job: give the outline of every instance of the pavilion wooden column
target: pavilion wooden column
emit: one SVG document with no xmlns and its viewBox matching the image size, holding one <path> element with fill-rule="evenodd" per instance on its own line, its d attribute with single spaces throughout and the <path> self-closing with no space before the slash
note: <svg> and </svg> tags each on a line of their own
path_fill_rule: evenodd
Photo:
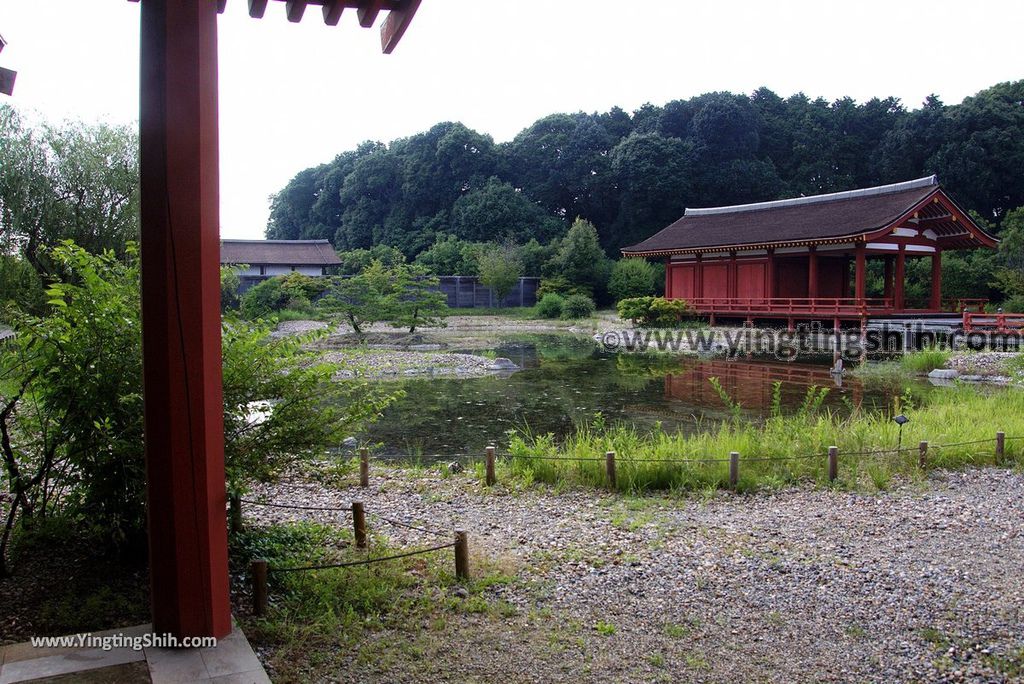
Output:
<svg viewBox="0 0 1024 684">
<path fill-rule="evenodd" d="M 143 0 L 141 6 L 141 91 L 140 132 L 142 309 L 144 366 L 145 444 L 153 632 L 186 636 L 225 636 L 231 632 L 226 530 L 219 296 L 217 3 L 206 0 Z"/>
<path fill-rule="evenodd" d="M 817 298 L 818 294 L 818 259 L 815 245 L 811 245 L 809 248 L 808 275 L 808 297 L 812 299 Z"/>
<path fill-rule="evenodd" d="M 859 306 L 864 304 L 866 288 L 866 263 L 865 244 L 862 242 L 857 242 L 855 249 L 855 298 Z"/>
<path fill-rule="evenodd" d="M 775 248 L 770 246 L 767 250 L 767 257 L 766 276 L 765 295 L 766 299 L 770 301 L 775 295 Z"/>
<path fill-rule="evenodd" d="M 703 273 L 703 264 L 702 253 L 696 253 L 696 264 L 695 271 L 696 277 L 695 298 L 703 298 L 703 284 L 704 280 Z"/>
<path fill-rule="evenodd" d="M 888 298 L 892 298 L 892 292 L 893 262 L 891 256 L 884 256 L 883 259 L 884 270 L 883 279 L 883 297 Z"/>
<path fill-rule="evenodd" d="M 665 262 L 665 279 L 664 296 L 667 300 L 672 296 L 672 278 L 671 257 L 666 257 Z"/>
<path fill-rule="evenodd" d="M 930 308 L 937 311 L 941 309 L 941 250 L 937 248 L 931 257 L 931 277 Z"/>
<path fill-rule="evenodd" d="M 894 307 L 896 311 L 903 311 L 905 308 L 905 287 L 904 283 L 905 277 L 905 245 L 901 243 L 898 248 L 895 265 L 894 286 Z"/>
</svg>

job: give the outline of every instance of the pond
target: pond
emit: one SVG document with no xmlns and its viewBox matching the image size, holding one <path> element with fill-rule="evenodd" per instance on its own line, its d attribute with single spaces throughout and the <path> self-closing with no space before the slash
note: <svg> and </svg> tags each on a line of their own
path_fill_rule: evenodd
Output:
<svg viewBox="0 0 1024 684">
<path fill-rule="evenodd" d="M 752 420 L 764 419 L 772 408 L 774 382 L 781 382 L 781 412 L 797 412 L 810 387 L 829 388 L 822 406 L 845 416 L 858 404 L 866 411 L 890 408 L 896 396 L 906 391 L 925 392 L 931 386 L 924 382 L 831 376 L 827 358 L 815 363 L 754 359 L 701 358 L 608 353 L 588 340 L 565 335 L 538 335 L 527 338 L 509 339 L 495 346 L 490 353 L 512 360 L 523 369 L 509 375 L 467 379 L 414 379 L 400 382 L 407 396 L 393 404 L 363 438 L 382 446 L 382 455 L 437 460 L 462 454 L 481 454 L 488 444 L 504 443 L 509 430 L 523 430 L 562 437 L 572 432 L 577 424 L 592 422 L 599 412 L 607 424 L 628 424 L 643 432 L 662 431 L 690 433 L 712 429 L 731 415 L 710 378 L 717 378 L 726 394 L 741 405 L 743 413 Z"/>
</svg>

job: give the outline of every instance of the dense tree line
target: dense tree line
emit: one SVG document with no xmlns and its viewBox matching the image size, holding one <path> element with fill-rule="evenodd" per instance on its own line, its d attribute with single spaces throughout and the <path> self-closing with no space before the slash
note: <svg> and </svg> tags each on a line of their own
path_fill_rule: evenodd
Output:
<svg viewBox="0 0 1024 684">
<path fill-rule="evenodd" d="M 936 174 L 959 201 L 997 227 L 1008 211 L 1024 203 L 1024 81 L 1001 83 L 949 107 L 932 95 L 919 109 L 909 110 L 896 98 L 873 99 L 861 104 L 847 97 L 832 102 L 799 94 L 784 99 L 764 87 L 749 95 L 716 92 L 627 112 L 617 107 L 605 113 L 554 114 L 540 119 L 507 143 L 496 144 L 491 137 L 454 122 L 439 123 L 425 132 L 387 144 L 367 142 L 323 165 L 302 171 L 274 197 L 266 237 L 278 239 L 327 238 L 340 250 L 367 249 L 376 244 L 394 245 L 411 259 L 448 235 L 468 242 L 547 241 L 564 233 L 575 218 L 582 217 L 597 227 L 602 247 L 611 254 L 650 235 L 680 216 L 685 206 L 715 206 L 845 190 Z"/>
</svg>

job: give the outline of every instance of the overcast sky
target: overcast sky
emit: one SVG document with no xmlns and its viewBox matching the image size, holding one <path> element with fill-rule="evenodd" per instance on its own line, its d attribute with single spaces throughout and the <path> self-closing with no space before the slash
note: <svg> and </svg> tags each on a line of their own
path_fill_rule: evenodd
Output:
<svg viewBox="0 0 1024 684">
<path fill-rule="evenodd" d="M 315 6 L 299 25 L 286 22 L 283 2 L 272 2 L 264 20 L 249 19 L 245 0 L 230 0 L 220 22 L 222 236 L 262 237 L 268 212 L 268 197 L 302 169 L 325 161 L 367 139 L 387 141 L 421 131 L 442 120 L 457 120 L 502 142 L 547 113 L 606 110 L 617 104 L 630 112 L 646 102 L 658 104 L 715 90 L 749 93 L 763 84 L 784 97 L 799 91 L 831 99 L 847 95 L 859 100 L 894 95 L 913 108 L 932 92 L 950 104 L 998 82 L 1024 78 L 1024 3 L 1020 0 L 900 0 L 847 2 L 767 0 L 424 0 L 409 31 L 392 56 L 380 54 L 378 28 L 360 29 L 353 11 L 346 11 L 339 27 L 325 27 Z M 135 122 L 138 114 L 138 5 L 124 0 L 0 0 L 0 33 L 8 40 L 0 65 L 19 71 L 14 98 L 6 99 L 35 119 Z"/>
</svg>

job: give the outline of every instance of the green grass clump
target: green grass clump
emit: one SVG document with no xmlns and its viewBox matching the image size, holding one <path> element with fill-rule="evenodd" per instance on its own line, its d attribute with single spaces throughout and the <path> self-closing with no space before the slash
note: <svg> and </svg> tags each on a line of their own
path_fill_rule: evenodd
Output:
<svg viewBox="0 0 1024 684">
<path fill-rule="evenodd" d="M 857 411 L 847 418 L 821 409 L 817 395 L 807 397 L 807 409 L 790 416 L 775 415 L 760 424 L 736 418 L 713 429 L 693 434 L 641 434 L 631 427 L 606 427 L 599 419 L 594 425 L 582 426 L 559 445 L 551 435 L 512 434 L 504 467 L 512 477 L 529 482 L 607 488 L 604 453 L 616 451 L 617 489 L 623 492 L 670 491 L 701 491 L 728 487 L 729 453 L 741 454 L 738 491 L 803 483 L 827 484 L 827 447 L 838 446 L 840 486 L 886 489 L 895 475 L 919 477 L 917 443 L 929 440 L 928 467 L 947 468 L 994 464 L 994 442 L 944 447 L 939 445 L 994 439 L 996 431 L 1004 431 L 1008 437 L 1024 436 L 1024 391 L 1013 389 L 985 391 L 959 386 L 931 391 L 926 405 L 916 406 L 908 396 L 895 403 L 890 412 L 868 413 Z M 1007 439 L 1004 466 L 1023 463 L 1019 441 Z M 882 453 L 897 448 L 900 428 L 890 419 L 898 412 L 911 418 L 903 430 L 900 454 Z"/>
<path fill-rule="evenodd" d="M 900 358 L 900 365 L 906 372 L 921 373 L 927 373 L 935 369 L 943 368 L 949 360 L 952 354 L 952 351 L 939 349 L 932 347 L 906 354 Z"/>
</svg>

